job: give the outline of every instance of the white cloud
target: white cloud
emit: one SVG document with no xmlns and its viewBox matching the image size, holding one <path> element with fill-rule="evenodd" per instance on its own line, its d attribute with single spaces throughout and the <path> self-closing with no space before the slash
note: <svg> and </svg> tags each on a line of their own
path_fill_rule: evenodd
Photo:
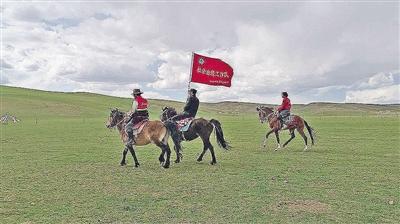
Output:
<svg viewBox="0 0 400 224">
<path fill-rule="evenodd" d="M 189 76 L 191 51 L 220 58 L 232 65 L 235 71 L 232 88 L 216 87 L 193 84 L 198 89 L 202 101 L 234 100 L 270 103 L 278 103 L 280 91 L 287 90 L 297 104 L 313 101 L 357 101 L 357 91 L 380 92 L 379 88 L 398 85 L 398 77 L 388 72 L 399 69 L 398 3 L 320 3 L 314 2 L 287 4 L 269 3 L 252 4 L 190 3 L 186 4 L 166 3 L 107 3 L 101 4 L 53 2 L 49 3 L 7 3 L 2 10 L 4 20 L 1 26 L 3 33 L 2 45 L 4 51 L 2 61 L 4 69 L 2 82 L 11 85 L 42 89 L 69 91 L 87 91 L 120 96 L 128 96 L 133 86 L 145 88 L 149 96 L 175 99 L 184 95 Z M 389 103 L 390 99 L 379 98 Z M 372 103 L 377 100 L 369 96 Z"/>
<path fill-rule="evenodd" d="M 373 103 L 382 104 L 391 103 L 395 103 L 399 104 L 400 102 L 400 96 L 399 92 L 400 88 L 400 85 L 390 85 L 392 86 L 378 87 L 380 88 L 351 91 L 346 92 L 346 102 L 349 103 Z"/>
<path fill-rule="evenodd" d="M 165 52 L 160 54 L 158 58 L 162 63 L 158 68 L 157 80 L 154 82 L 148 84 L 148 87 L 151 87 L 155 89 L 179 89 L 183 87 L 187 83 L 188 83 L 190 71 L 190 62 L 191 54 L 186 52 L 180 51 L 171 51 Z"/>
<path fill-rule="evenodd" d="M 147 91 L 143 94 L 146 98 L 157 99 L 171 100 L 171 98 L 169 96 L 161 94 L 161 93 L 149 91 Z"/>
<path fill-rule="evenodd" d="M 355 85 L 348 89 L 346 93 L 346 98 L 345 102 L 354 103 L 400 103 L 400 97 L 399 93 L 400 87 L 400 71 L 394 71 L 387 73 L 379 73 L 372 76 L 363 81 L 359 84 Z"/>
<path fill-rule="evenodd" d="M 374 88 L 391 85 L 392 84 L 394 84 L 394 77 L 392 73 L 391 72 L 387 73 L 385 73 L 381 72 L 369 78 L 367 82 L 364 82 L 360 84 L 360 88 Z"/>
</svg>

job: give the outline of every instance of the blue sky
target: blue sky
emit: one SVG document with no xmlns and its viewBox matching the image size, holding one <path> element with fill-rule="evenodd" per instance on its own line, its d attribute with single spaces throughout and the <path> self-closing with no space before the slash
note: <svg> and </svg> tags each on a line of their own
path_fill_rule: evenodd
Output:
<svg viewBox="0 0 400 224">
<path fill-rule="evenodd" d="M 1 84 L 54 91 L 85 91 L 127 97 L 133 88 L 142 88 L 147 97 L 179 100 L 184 102 L 190 67 L 191 51 L 223 59 L 234 68 L 235 74 L 231 88 L 209 86 L 193 84 L 199 91 L 200 101 L 216 102 L 227 100 L 266 103 L 279 103 L 281 91 L 288 91 L 291 98 L 295 103 L 306 103 L 318 101 L 374 103 L 400 103 L 399 90 L 399 2 L 306 2 L 288 3 L 276 2 L 196 3 L 192 2 L 148 3 L 120 2 L 114 3 L 69 2 L 2 3 L 1 38 L 2 53 L 1 64 Z"/>
</svg>

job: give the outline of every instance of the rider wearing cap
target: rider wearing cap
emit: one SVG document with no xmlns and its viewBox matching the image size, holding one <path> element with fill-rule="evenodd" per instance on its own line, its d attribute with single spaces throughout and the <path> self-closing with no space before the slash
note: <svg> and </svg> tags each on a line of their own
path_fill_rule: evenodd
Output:
<svg viewBox="0 0 400 224">
<path fill-rule="evenodd" d="M 281 97 L 282 95 L 283 101 L 282 99 L 282 103 L 277 109 L 278 113 L 278 118 L 281 122 L 282 128 L 284 128 L 283 125 L 285 125 L 283 121 L 283 119 L 289 116 L 290 115 L 291 103 L 289 98 L 288 97 L 288 93 L 286 92 L 282 92 Z"/>
<path fill-rule="evenodd" d="M 148 111 L 148 107 L 149 105 L 147 99 L 146 99 L 141 96 L 144 93 L 139 89 L 134 89 L 132 93 L 133 97 L 134 97 L 131 110 L 128 113 L 127 119 L 129 119 L 126 125 L 125 130 L 128 135 L 129 140 L 128 138 L 127 146 L 130 146 L 135 143 L 136 134 L 134 135 L 133 131 L 133 127 L 140 122 L 144 120 L 148 120 L 149 116 Z"/>
</svg>

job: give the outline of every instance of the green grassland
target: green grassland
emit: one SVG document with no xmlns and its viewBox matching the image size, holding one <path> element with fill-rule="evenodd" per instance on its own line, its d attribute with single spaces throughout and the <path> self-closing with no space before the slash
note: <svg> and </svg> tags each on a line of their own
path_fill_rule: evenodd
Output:
<svg viewBox="0 0 400 224">
<path fill-rule="evenodd" d="M 303 116 L 313 128 L 317 129 L 318 143 L 310 150 L 303 153 L 303 142 L 298 135 L 287 148 L 274 152 L 275 138 L 271 137 L 266 150 L 259 147 L 267 127 L 259 123 L 255 108 L 256 104 L 228 102 L 217 104 L 201 104 L 199 116 L 218 119 L 222 123 L 225 135 L 233 147 L 230 151 L 219 150 L 214 142 L 218 164 L 214 166 L 209 164 L 210 156 L 208 152 L 203 162 L 197 163 L 196 159 L 202 148 L 200 140 L 184 143 L 184 157 L 181 164 L 172 164 L 171 169 L 162 169 L 158 163 L 159 149 L 152 144 L 136 150 L 141 168 L 133 168 L 132 158 L 128 156 L 128 167 L 119 166 L 123 146 L 116 131 L 105 129 L 105 121 L 109 114 L 109 107 L 117 107 L 128 111 L 130 99 L 112 97 L 86 93 L 57 93 L 0 86 L 1 102 L 1 113 L 10 113 L 21 119 L 21 123 L 1 125 L 0 190 L 0 223 L 192 223 L 196 222 L 209 223 L 400 223 L 399 189 L 400 183 L 400 134 L 400 105 L 372 105 L 316 103 L 305 105 L 294 105 L 294 112 Z M 182 108 L 182 103 L 157 100 L 151 100 L 151 119 L 157 119 L 162 106 L 168 105 Z M 281 136 L 282 142 L 290 137 L 285 131 Z"/>
</svg>

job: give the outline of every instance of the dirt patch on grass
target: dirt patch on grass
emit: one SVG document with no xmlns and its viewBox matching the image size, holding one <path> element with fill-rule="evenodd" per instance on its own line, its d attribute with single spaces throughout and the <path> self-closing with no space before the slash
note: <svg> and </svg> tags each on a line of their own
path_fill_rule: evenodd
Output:
<svg viewBox="0 0 400 224">
<path fill-rule="evenodd" d="M 318 214 L 319 213 L 325 213 L 329 211 L 331 207 L 327 204 L 320 202 L 312 200 L 296 200 L 294 201 L 282 201 L 278 203 L 276 207 L 278 210 L 281 209 L 286 209 L 291 212 L 306 212 Z"/>
</svg>

